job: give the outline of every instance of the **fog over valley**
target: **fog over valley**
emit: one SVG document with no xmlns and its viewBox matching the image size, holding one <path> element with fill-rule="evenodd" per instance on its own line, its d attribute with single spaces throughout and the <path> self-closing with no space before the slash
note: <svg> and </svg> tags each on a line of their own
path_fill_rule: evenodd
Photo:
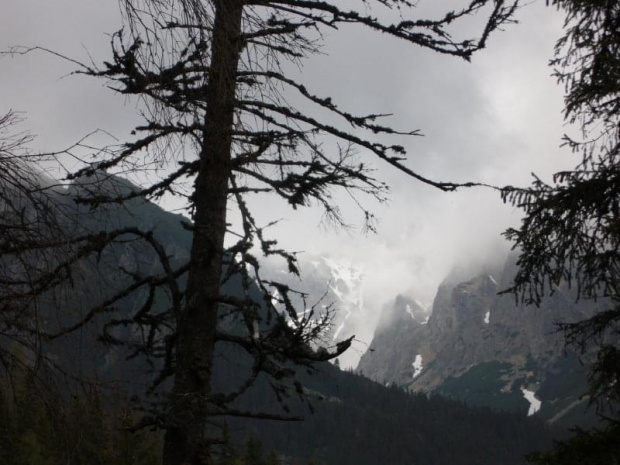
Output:
<svg viewBox="0 0 620 465">
<path fill-rule="evenodd" d="M 330 96 L 346 111 L 390 114 L 385 121 L 402 130 L 419 129 L 423 137 L 395 137 L 409 152 L 408 166 L 432 180 L 485 183 L 496 186 L 529 184 L 532 171 L 542 177 L 575 164 L 575 158 L 559 147 L 561 135 L 569 129 L 562 125 L 562 93 L 547 64 L 560 31 L 562 15 L 538 2 L 516 12 L 519 24 L 506 27 L 489 41 L 488 48 L 475 56 L 472 63 L 413 48 L 357 28 L 344 28 L 332 37 L 327 36 L 321 53 L 290 69 L 315 95 Z M 382 308 L 400 294 L 417 298 L 429 309 L 439 284 L 454 267 L 476 267 L 491 260 L 502 261 L 510 246 L 499 236 L 504 229 L 519 222 L 519 213 L 502 203 L 498 193 L 489 188 L 460 189 L 458 193 L 445 193 L 413 181 L 390 167 L 368 160 L 376 170 L 375 176 L 390 185 L 388 200 L 383 204 L 362 196 L 358 199 L 377 215 L 376 233 L 363 233 L 359 209 L 346 192 L 336 192 L 348 230 L 326 223 L 319 207 L 291 210 L 279 199 L 259 195 L 250 202 L 260 223 L 282 220 L 269 230 L 285 248 L 298 251 L 304 272 L 313 267 L 309 264 L 319 256 L 352 267 L 361 273 L 363 305 L 349 328 L 365 343 L 369 343 Z M 7 107 L 22 112 L 27 119 L 23 126 L 35 134 L 34 148 L 44 151 L 63 149 L 96 129 L 100 131 L 89 139 L 90 143 L 121 141 L 136 120 L 134 103 L 72 73 L 76 66 L 43 52 L 14 58 L 4 57 L 0 77 L 0 96 Z M 115 3 L 72 2 L 64 1 L 41 5 L 33 0 L 9 1 L 0 27 L 0 43 L 7 45 L 42 46 L 79 60 L 99 62 L 109 56 L 109 36 L 117 27 L 120 15 Z M 184 207 L 180 199 L 164 198 L 161 205 L 177 211 Z M 69 167 L 76 162 L 67 156 L 65 162 Z M 355 365 L 355 355 L 346 365 Z"/>
</svg>

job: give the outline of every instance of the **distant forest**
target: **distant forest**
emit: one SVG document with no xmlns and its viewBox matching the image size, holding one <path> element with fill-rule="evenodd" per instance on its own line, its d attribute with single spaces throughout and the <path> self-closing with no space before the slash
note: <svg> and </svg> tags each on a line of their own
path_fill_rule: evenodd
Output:
<svg viewBox="0 0 620 465">
<path fill-rule="evenodd" d="M 304 381 L 325 394 L 310 396 L 315 413 L 310 413 L 307 405 L 296 404 L 293 409 L 306 414 L 303 422 L 282 422 L 259 420 L 229 421 L 223 434 L 230 441 L 220 449 L 213 465 L 272 465 L 276 464 L 325 465 L 409 465 L 413 464 L 436 465 L 515 465 L 524 463 L 523 455 L 537 450 L 548 449 L 551 444 L 551 433 L 544 423 L 520 414 L 500 413 L 487 408 L 470 408 L 466 404 L 438 397 L 407 393 L 397 387 L 384 387 L 363 377 L 328 366 Z M 98 387 L 63 400 L 39 385 L 40 380 L 29 371 L 14 367 L 10 384 L 0 384 L 0 462 L 4 465 L 54 465 L 77 464 L 124 465 L 157 465 L 161 463 L 162 432 L 144 430 L 133 432 L 128 428 L 135 423 L 135 412 L 119 397 L 104 396 Z M 259 388 L 246 402 L 252 404 L 270 396 Z"/>
</svg>

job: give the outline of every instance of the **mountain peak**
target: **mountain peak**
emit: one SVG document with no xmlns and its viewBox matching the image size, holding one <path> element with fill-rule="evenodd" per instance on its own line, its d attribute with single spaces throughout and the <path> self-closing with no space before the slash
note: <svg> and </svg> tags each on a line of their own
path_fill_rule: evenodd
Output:
<svg viewBox="0 0 620 465">
<path fill-rule="evenodd" d="M 567 357 L 562 337 L 554 331 L 554 322 L 560 317 L 569 321 L 589 311 L 584 303 L 576 304 L 568 289 L 558 289 L 554 296 L 544 301 L 540 308 L 525 307 L 516 302 L 513 296 L 497 294 L 514 276 L 514 257 L 509 257 L 502 273 L 489 270 L 456 281 L 453 272 L 439 286 L 427 325 L 421 320 L 427 314 L 415 300 L 399 294 L 390 306 L 385 308 L 369 350 L 360 361 L 357 371 L 379 382 L 395 384 L 413 391 L 434 392 L 463 399 L 472 404 L 481 404 L 551 419 L 559 416 L 574 419 L 574 415 L 565 415 L 565 409 L 583 409 L 580 397 L 586 389 L 586 368 L 579 364 L 579 354 Z"/>
</svg>

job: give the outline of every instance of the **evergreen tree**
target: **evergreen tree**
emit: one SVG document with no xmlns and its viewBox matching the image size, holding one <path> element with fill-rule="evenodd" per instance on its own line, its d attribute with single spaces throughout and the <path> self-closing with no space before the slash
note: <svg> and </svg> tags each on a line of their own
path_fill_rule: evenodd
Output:
<svg viewBox="0 0 620 465">
<path fill-rule="evenodd" d="M 243 460 L 246 465 L 265 465 L 263 455 L 263 451 L 261 442 L 254 436 L 250 436 L 247 440 L 245 446 L 245 450 L 243 456 Z"/>
<path fill-rule="evenodd" d="M 589 432 L 577 430 L 573 439 L 559 445 L 554 452 L 535 456 L 537 463 L 552 464 L 578 463 L 583 464 L 614 463 L 620 461 L 620 450 L 606 445 L 618 442 L 618 418 L 620 401 L 620 78 L 620 3 L 614 0 L 554 0 L 553 4 L 566 13 L 565 34 L 557 43 L 553 64 L 558 81 L 565 85 L 565 119 L 580 126 L 582 138 L 576 139 L 565 136 L 564 143 L 581 156 L 581 163 L 573 170 L 556 173 L 550 185 L 537 178 L 530 189 L 505 188 L 504 198 L 522 208 L 526 214 L 519 229 L 508 229 L 506 235 L 520 252 L 518 263 L 519 268 L 512 290 L 528 303 L 538 304 L 545 295 L 552 294 L 557 287 L 568 285 L 576 288 L 577 298 L 597 300 L 601 310 L 585 321 L 560 323 L 559 327 L 565 334 L 567 342 L 585 351 L 595 347 L 598 352 L 590 373 L 590 396 L 598 408 L 607 410 L 607 426 Z"/>
<path fill-rule="evenodd" d="M 277 453 L 275 451 L 271 450 L 268 454 L 266 458 L 265 463 L 267 465 L 282 465 Z"/>
<path fill-rule="evenodd" d="M 134 434 L 126 430 L 128 420 L 132 425 L 134 420 L 126 418 L 130 413 L 125 409 L 103 409 L 98 391 L 72 397 L 69 405 L 64 404 L 59 393 L 52 392 L 49 385 L 44 389 L 36 383 L 38 379 L 34 372 L 24 365 L 13 365 L 7 373 L 7 380 L 0 383 L 0 464 L 5 465 L 56 465 L 65 463 L 119 465 L 157 465 L 161 463 L 161 445 L 158 439 L 144 431 Z"/>
</svg>

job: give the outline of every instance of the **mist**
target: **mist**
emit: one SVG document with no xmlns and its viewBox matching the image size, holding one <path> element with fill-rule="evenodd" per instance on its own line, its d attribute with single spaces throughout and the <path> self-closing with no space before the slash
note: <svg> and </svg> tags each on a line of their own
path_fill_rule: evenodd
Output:
<svg viewBox="0 0 620 465">
<path fill-rule="evenodd" d="M 576 165 L 576 160 L 558 146 L 563 133 L 562 90 L 556 83 L 547 64 L 561 30 L 562 16 L 539 2 L 524 7 L 516 14 L 519 22 L 490 37 L 488 48 L 474 56 L 472 63 L 431 53 L 354 27 L 328 33 L 323 53 L 309 58 L 295 73 L 316 95 L 331 96 L 339 106 L 353 113 L 391 113 L 387 122 L 402 130 L 419 129 L 424 137 L 397 137 L 389 142 L 404 145 L 410 155 L 407 165 L 419 173 L 437 181 L 478 182 L 496 186 L 530 184 L 532 171 L 546 180 L 556 171 Z M 271 197 L 258 197 L 250 203 L 260 224 L 282 219 L 271 231 L 282 246 L 299 253 L 303 272 L 318 257 L 324 257 L 360 270 L 363 282 L 363 304 L 348 330 L 360 340 L 341 366 L 354 366 L 371 338 L 382 309 L 400 294 L 419 300 L 429 311 L 439 283 L 457 267 L 467 271 L 503 261 L 510 248 L 500 233 L 519 222 L 519 212 L 502 202 L 498 192 L 491 188 L 473 188 L 447 194 L 422 184 L 360 152 L 359 156 L 376 169 L 375 176 L 391 185 L 389 200 L 383 203 L 361 197 L 357 199 L 377 215 L 377 233 L 363 233 L 360 210 L 346 192 L 334 192 L 349 228 L 336 228 L 325 221 L 318 206 L 296 210 Z M 49 54 L 39 53 L 3 59 L 0 71 L 0 99 L 7 109 L 25 112 L 25 126 L 38 136 L 32 148 L 43 151 L 59 150 L 97 129 L 96 140 L 108 142 L 125 139 L 138 120 L 135 104 L 103 87 L 101 83 L 70 74 L 76 67 Z M 30 0 L 7 0 L 0 24 L 0 48 L 5 50 L 14 45 L 41 45 L 80 60 L 100 62 L 110 57 L 109 35 L 120 27 L 120 14 L 116 2 L 74 1 L 65 0 L 47 4 Z M 162 206 L 174 210 L 183 205 L 166 198 Z"/>
</svg>

